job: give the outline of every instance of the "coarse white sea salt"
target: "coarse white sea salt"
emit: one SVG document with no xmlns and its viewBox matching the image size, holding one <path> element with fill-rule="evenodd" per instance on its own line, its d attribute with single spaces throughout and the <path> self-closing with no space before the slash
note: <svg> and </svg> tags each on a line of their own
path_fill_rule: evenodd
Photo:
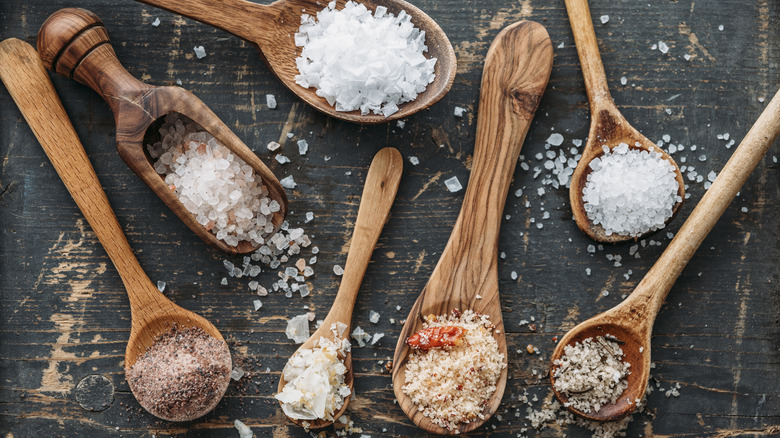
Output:
<svg viewBox="0 0 780 438">
<path fill-rule="evenodd" d="M 638 236 L 648 232 L 663 228 L 667 219 L 671 217 L 674 205 L 682 200 L 678 194 L 678 186 L 674 166 L 663 158 L 660 152 L 652 152 L 630 149 L 627 144 L 622 143 L 610 150 L 605 146 L 605 153 L 590 163 L 591 172 L 587 175 L 587 181 L 583 190 L 584 207 L 589 219 L 595 224 L 603 227 L 607 235 L 611 234 Z"/>
<path fill-rule="evenodd" d="M 456 175 L 444 181 L 444 183 L 448 190 L 453 193 L 460 191 L 463 188 Z"/>
<path fill-rule="evenodd" d="M 206 56 L 206 52 L 204 46 L 195 46 L 193 49 L 198 59 L 201 59 L 205 57 Z"/>
<path fill-rule="evenodd" d="M 661 53 L 665 54 L 668 53 L 669 49 L 668 45 L 664 42 L 663 41 L 659 41 L 658 44 L 658 49 Z"/>
<path fill-rule="evenodd" d="M 155 19 L 151 24 L 152 26 L 157 27 L 159 26 L 161 22 L 159 18 L 155 18 Z"/>
<path fill-rule="evenodd" d="M 266 94 L 266 103 L 268 108 L 271 109 L 275 109 L 277 106 L 277 102 L 275 96 L 272 94 Z"/>
<path fill-rule="evenodd" d="M 456 106 L 453 113 L 455 117 L 462 118 L 466 112 L 467 110 L 464 108 L 457 106 Z"/>
<path fill-rule="evenodd" d="M 413 165 L 415 165 L 415 166 L 419 164 L 419 160 L 418 157 L 414 156 L 410 156 L 409 158 L 409 162 Z"/>
<path fill-rule="evenodd" d="M 306 155 L 306 154 L 308 150 L 308 143 L 307 141 L 302 139 L 302 140 L 297 141 L 298 151 L 299 149 L 299 155 Z"/>
<path fill-rule="evenodd" d="M 564 139 L 563 135 L 559 133 L 554 133 L 547 137 L 549 138 L 545 141 L 552 146 L 559 146 L 563 143 Z"/>
<path fill-rule="evenodd" d="M 609 15 L 602 15 L 600 18 L 600 20 L 602 24 L 606 24 L 608 23 L 610 18 Z"/>
<path fill-rule="evenodd" d="M 360 110 L 364 116 L 371 112 L 388 117 L 399 110 L 398 105 L 415 99 L 435 79 L 434 68 L 436 58 L 426 58 L 425 32 L 418 29 L 411 22 L 411 17 L 403 10 L 396 17 L 383 6 L 378 6 L 375 12 L 368 10 L 365 5 L 348 1 L 341 10 L 336 10 L 336 2 L 332 1 L 314 17 L 308 14 L 301 15 L 301 25 L 294 37 L 296 46 L 303 47 L 301 55 L 295 60 L 299 73 L 295 78 L 296 83 L 306 88 L 313 87 L 317 89 L 316 93 L 327 100 L 338 111 L 349 111 Z"/>
<path fill-rule="evenodd" d="M 289 320 L 285 332 L 287 338 L 293 340 L 295 343 L 300 344 L 306 341 L 310 336 L 308 315 L 303 314 L 294 317 Z"/>
<path fill-rule="evenodd" d="M 292 189 L 296 187 L 297 185 L 292 175 L 290 175 L 280 180 L 280 185 L 282 185 L 282 187 Z"/>
<path fill-rule="evenodd" d="M 252 430 L 242 422 L 240 420 L 236 419 L 235 421 L 234 419 L 234 426 L 237 430 L 239 434 L 239 438 L 252 438 L 254 434 Z"/>
</svg>

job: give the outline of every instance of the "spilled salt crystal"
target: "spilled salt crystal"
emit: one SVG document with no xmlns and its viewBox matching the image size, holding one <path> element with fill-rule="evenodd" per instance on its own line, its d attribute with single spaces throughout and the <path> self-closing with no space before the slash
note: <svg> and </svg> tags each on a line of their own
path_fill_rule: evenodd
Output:
<svg viewBox="0 0 780 438">
<path fill-rule="evenodd" d="M 275 96 L 272 94 L 266 94 L 266 102 L 267 106 L 269 109 L 273 109 L 277 108 L 277 102 Z"/>
<path fill-rule="evenodd" d="M 463 188 L 456 175 L 444 181 L 444 183 L 448 190 L 453 193 L 460 191 Z"/>
<path fill-rule="evenodd" d="M 206 52 L 204 46 L 195 46 L 193 49 L 198 59 L 201 59 L 205 57 L 206 56 Z"/>
</svg>

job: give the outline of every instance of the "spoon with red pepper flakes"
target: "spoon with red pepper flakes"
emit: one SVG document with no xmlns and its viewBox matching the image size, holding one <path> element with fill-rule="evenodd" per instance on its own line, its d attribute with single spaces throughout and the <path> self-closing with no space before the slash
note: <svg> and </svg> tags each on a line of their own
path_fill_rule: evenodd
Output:
<svg viewBox="0 0 780 438">
<path fill-rule="evenodd" d="M 464 328 L 456 326 L 446 326 L 442 327 L 430 327 L 422 329 L 409 337 L 406 342 L 412 349 L 428 350 L 434 348 L 440 348 L 455 347 L 461 345 L 467 330 Z M 431 315 L 430 314 L 429 319 L 435 316 Z"/>
<path fill-rule="evenodd" d="M 506 365 L 507 349 L 498 290 L 498 241 L 503 209 L 522 144 L 547 84 L 552 66 L 552 44 L 544 27 L 538 23 L 521 21 L 506 28 L 498 35 L 488 51 L 483 71 L 476 138 L 470 179 L 461 210 L 445 249 L 429 280 L 412 308 L 399 337 L 395 352 L 392 378 L 395 395 L 401 408 L 417 426 L 431 433 L 444 434 L 467 433 L 482 425 L 498 409 L 506 385 L 507 371 L 505 366 L 500 369 L 493 392 L 486 399 L 478 416 L 464 419 L 452 428 L 442 427 L 423 414 L 410 396 L 404 392 L 407 370 L 414 350 L 406 339 L 419 339 L 428 333 L 417 333 L 426 326 L 426 315 L 448 315 L 453 309 L 462 309 L 464 316 L 472 311 L 476 318 L 487 318 L 480 323 L 497 344 L 497 352 L 503 355 L 501 363 Z M 449 320 L 442 322 L 440 316 L 438 325 L 452 326 Z"/>
</svg>

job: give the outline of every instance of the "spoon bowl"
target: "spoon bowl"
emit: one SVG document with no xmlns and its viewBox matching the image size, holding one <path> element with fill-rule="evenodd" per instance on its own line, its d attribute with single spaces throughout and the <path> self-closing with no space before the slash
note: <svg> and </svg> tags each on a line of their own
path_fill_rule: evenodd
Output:
<svg viewBox="0 0 780 438">
<path fill-rule="evenodd" d="M 679 168 L 672 157 L 632 127 L 618 110 L 609 91 L 605 72 L 601 60 L 587 0 L 565 0 L 566 5 L 584 77 L 591 113 L 591 122 L 587 141 L 581 157 L 571 178 L 570 193 L 570 200 L 575 221 L 580 229 L 592 239 L 600 242 L 615 243 L 640 238 L 656 231 L 651 231 L 641 236 L 633 237 L 629 235 L 608 234 L 602 226 L 592 222 L 586 213 L 582 193 L 591 170 L 590 163 L 604 154 L 603 147 L 607 146 L 611 150 L 623 142 L 631 149 L 659 152 L 664 160 L 673 165 L 678 186 L 679 201 L 673 206 L 672 215 L 666 220 L 667 224 L 677 215 L 685 197 L 685 184 Z"/>
<path fill-rule="evenodd" d="M 556 347 L 551 357 L 551 383 L 555 381 L 556 361 L 563 356 L 565 346 L 596 336 L 607 334 L 613 335 L 622 342 L 621 347 L 625 354 L 624 361 L 631 364 L 627 388 L 615 404 L 605 405 L 597 412 L 583 412 L 568 405 L 570 411 L 584 418 L 601 421 L 617 420 L 631 413 L 645 394 L 649 376 L 652 327 L 657 315 L 672 286 L 696 251 L 780 133 L 780 91 L 770 102 L 733 154 L 663 253 L 629 296 L 621 303 L 609 310 L 577 325 L 564 336 Z M 566 396 L 556 391 L 553 384 L 553 390 L 560 401 L 565 404 L 567 400 Z"/>
<path fill-rule="evenodd" d="M 405 340 L 422 328 L 425 315 L 445 315 L 454 310 L 470 310 L 488 316 L 495 327 L 494 335 L 505 364 L 507 359 L 507 348 L 498 289 L 498 239 L 503 210 L 514 170 L 525 138 L 550 76 L 553 55 L 551 42 L 545 28 L 538 23 L 522 21 L 509 26 L 498 35 L 488 51 L 483 72 L 475 147 L 470 177 L 462 207 L 448 242 L 428 282 L 410 311 L 399 337 L 394 356 L 392 376 L 394 392 L 400 406 L 415 424 L 428 432 L 440 434 L 466 433 L 482 425 L 498 409 L 506 385 L 507 369 L 503 369 L 496 385 L 496 389 L 484 407 L 481 419 L 462 424 L 455 430 L 447 430 L 434 423 L 422 413 L 403 390 L 406 380 L 406 365 L 411 351 Z"/>
<path fill-rule="evenodd" d="M 441 27 L 420 9 L 403 0 L 360 0 L 369 10 L 374 11 L 377 6 L 383 6 L 396 15 L 403 10 L 410 15 L 414 26 L 426 32 L 427 58 L 437 58 L 434 70 L 436 77 L 415 100 L 399 105 L 399 111 L 389 116 L 372 114 L 362 115 L 359 111 L 339 112 L 323 98 L 317 95 L 314 88 L 304 88 L 294 82 L 298 71 L 295 60 L 301 54 L 301 48 L 296 46 L 293 37 L 300 27 L 302 14 L 315 15 L 329 3 L 323 0 L 280 0 L 268 5 L 262 5 L 243 0 L 222 0 L 218 3 L 211 0 L 137 0 L 143 3 L 176 13 L 215 27 L 245 40 L 257 46 L 261 57 L 276 77 L 290 90 L 313 108 L 329 116 L 354 123 L 371 124 L 383 123 L 407 117 L 436 103 L 449 91 L 454 81 L 457 66 L 454 49 Z M 337 9 L 342 9 L 347 0 L 337 0 Z"/>
<path fill-rule="evenodd" d="M 322 324 L 296 351 L 294 355 L 303 349 L 312 349 L 321 336 L 340 343 L 342 339 L 349 339 L 351 331 L 351 322 L 354 305 L 363 278 L 382 230 L 387 219 L 399 186 L 403 168 L 403 159 L 398 149 L 387 147 L 379 151 L 372 161 L 367 174 L 348 254 L 340 286 L 333 304 Z M 324 419 L 302 420 L 288 417 L 293 422 L 309 429 L 320 429 L 331 425 L 333 421 Z M 347 351 L 341 358 L 346 368 L 345 382 L 353 392 L 353 372 L 351 351 Z M 335 421 L 345 410 L 351 397 L 346 397 L 341 408 L 332 416 Z M 342 333 L 333 333 L 330 327 L 338 322 L 347 325 Z M 282 372 L 277 392 L 281 392 L 287 383 Z"/>
<path fill-rule="evenodd" d="M 9 39 L 0 43 L 0 77 L 25 117 L 60 177 L 100 241 L 117 270 L 125 286 L 130 303 L 131 315 L 130 337 L 125 352 L 125 365 L 128 369 L 154 344 L 155 340 L 175 326 L 199 328 L 216 339 L 225 341 L 216 327 L 204 318 L 171 302 L 152 283 L 137 261 L 112 209 L 83 147 L 34 48 L 28 44 L 17 39 Z M 221 400 L 224 391 L 215 398 Z"/>
<path fill-rule="evenodd" d="M 228 245 L 199 223 L 155 170 L 145 147 L 159 139 L 159 127 L 162 123 L 161 118 L 173 112 L 189 118 L 215 137 L 234 154 L 246 162 L 262 180 L 269 193 L 269 197 L 280 204 L 280 210 L 273 215 L 274 232 L 279 229 L 287 211 L 287 197 L 279 181 L 265 165 L 206 105 L 191 93 L 179 87 L 153 87 L 137 80 L 126 71 L 117 58 L 108 38 L 108 34 L 99 17 L 87 10 L 67 7 L 52 14 L 41 27 L 38 37 L 38 50 L 45 65 L 51 70 L 89 86 L 104 98 L 114 113 L 116 125 L 117 149 L 125 162 L 196 235 L 213 247 L 231 254 L 246 254 L 258 249 L 251 242 L 242 241 L 236 246 Z"/>
</svg>

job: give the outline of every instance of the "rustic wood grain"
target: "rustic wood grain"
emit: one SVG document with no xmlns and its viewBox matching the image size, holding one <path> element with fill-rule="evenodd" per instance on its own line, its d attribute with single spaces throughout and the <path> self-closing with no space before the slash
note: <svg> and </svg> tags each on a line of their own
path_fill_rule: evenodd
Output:
<svg viewBox="0 0 780 438">
<path fill-rule="evenodd" d="M 115 124 L 109 106 L 91 89 L 56 74 L 51 78 L 141 265 L 153 281 L 167 281 L 166 295 L 178 304 L 212 320 L 230 344 L 236 360 L 252 374 L 229 388 L 225 400 L 203 420 L 179 425 L 159 421 L 139 408 L 123 378 L 123 352 L 130 329 L 128 302 L 121 281 L 5 89 L 0 87 L 0 410 L 0 429 L 15 436 L 235 436 L 233 418 L 249 424 L 258 437 L 310 436 L 285 419 L 273 396 L 283 365 L 297 347 L 283 335 L 287 318 L 312 310 L 322 319 L 333 301 L 339 282 L 331 266 L 344 263 L 366 171 L 373 155 L 386 144 L 397 147 L 405 158 L 418 156 L 420 165 L 407 164 L 394 206 L 364 278 L 352 324 L 387 335 L 374 346 L 353 349 L 356 396 L 346 414 L 371 436 L 426 437 L 393 401 L 390 375 L 382 362 L 391 358 L 403 319 L 427 281 L 449 237 L 464 195 L 448 193 L 442 181 L 454 175 L 467 184 L 475 138 L 480 79 L 487 48 L 502 28 L 523 18 L 544 23 L 556 51 L 551 78 L 522 150 L 531 171 L 515 170 L 499 242 L 498 278 L 509 356 L 508 380 L 503 402 L 491 420 L 468 436 L 515 437 L 526 424 L 523 392 L 542 400 L 552 396 L 545 372 L 557 337 L 581 321 L 613 307 L 638 284 L 669 242 L 666 232 L 675 233 L 705 192 L 701 184 L 686 180 L 691 197 L 669 228 L 647 238 L 638 258 L 629 256 L 630 244 L 608 245 L 592 254 L 586 250 L 592 242 L 574 224 L 565 187 L 537 194 L 542 176 L 533 179 L 533 168 L 544 163 L 535 159 L 552 130 L 564 134 L 566 146 L 587 136 L 589 123 L 587 96 L 563 1 L 413 1 L 438 22 L 454 45 L 459 70 L 450 92 L 434 107 L 405 119 L 406 124 L 358 125 L 329 118 L 303 104 L 263 65 L 254 46 L 205 25 L 131 1 L 113 2 L 86 0 L 76 6 L 92 10 L 105 22 L 118 57 L 133 75 L 152 85 L 182 85 L 198 96 L 279 176 L 293 175 L 299 186 L 289 192 L 291 226 L 304 226 L 320 249 L 310 298 L 287 298 L 277 293 L 264 298 L 262 311 L 254 313 L 246 279 L 232 279 L 222 287 L 222 260 L 242 261 L 205 246 L 124 164 L 115 149 Z M 667 397 L 656 388 L 647 401 L 655 416 L 640 415 L 629 425 L 628 436 L 711 437 L 771 436 L 780 433 L 780 383 L 775 379 L 780 361 L 780 260 L 778 254 L 780 175 L 773 157 L 780 155 L 775 143 L 677 280 L 658 316 L 651 341 L 655 366 L 650 381 L 665 389 L 680 382 L 680 397 Z M 732 153 L 716 135 L 728 132 L 739 143 L 780 84 L 780 4 L 767 0 L 736 2 L 667 1 L 627 2 L 590 1 L 593 18 L 609 13 L 610 23 L 595 26 L 612 96 L 626 118 L 649 139 L 667 135 L 687 148 L 672 157 L 685 158 L 705 174 L 720 170 Z M 73 3 L 0 1 L 0 39 L 16 37 L 34 45 L 39 27 L 50 14 Z M 83 410 L 72 393 L 80 380 L 95 373 L 111 379 L 116 389 L 113 403 L 100 413 Z M 581 429 L 555 426 L 529 436 L 590 437 Z M 293 162 L 280 166 L 263 146 L 274 139 Z M 294 141 L 304 138 L 311 144 L 307 156 L 297 155 Z M 661 39 L 671 46 L 667 56 L 649 48 Z M 266 109 L 264 94 L 276 94 L 278 109 Z M 208 56 L 198 61 L 191 49 L 200 44 Z M 257 278 L 266 286 L 277 277 L 266 271 Z M 378 325 L 367 321 L 371 309 L 382 313 Z M 615 267 L 605 254 L 622 255 L 622 266 Z M 463 119 L 453 117 L 454 105 L 468 109 Z M 518 322 L 535 317 L 536 332 Z M 540 355 L 525 353 L 527 343 L 538 347 Z M 552 214 L 538 230 L 542 209 Z M 306 211 L 315 212 L 314 222 L 303 224 Z"/>
</svg>

